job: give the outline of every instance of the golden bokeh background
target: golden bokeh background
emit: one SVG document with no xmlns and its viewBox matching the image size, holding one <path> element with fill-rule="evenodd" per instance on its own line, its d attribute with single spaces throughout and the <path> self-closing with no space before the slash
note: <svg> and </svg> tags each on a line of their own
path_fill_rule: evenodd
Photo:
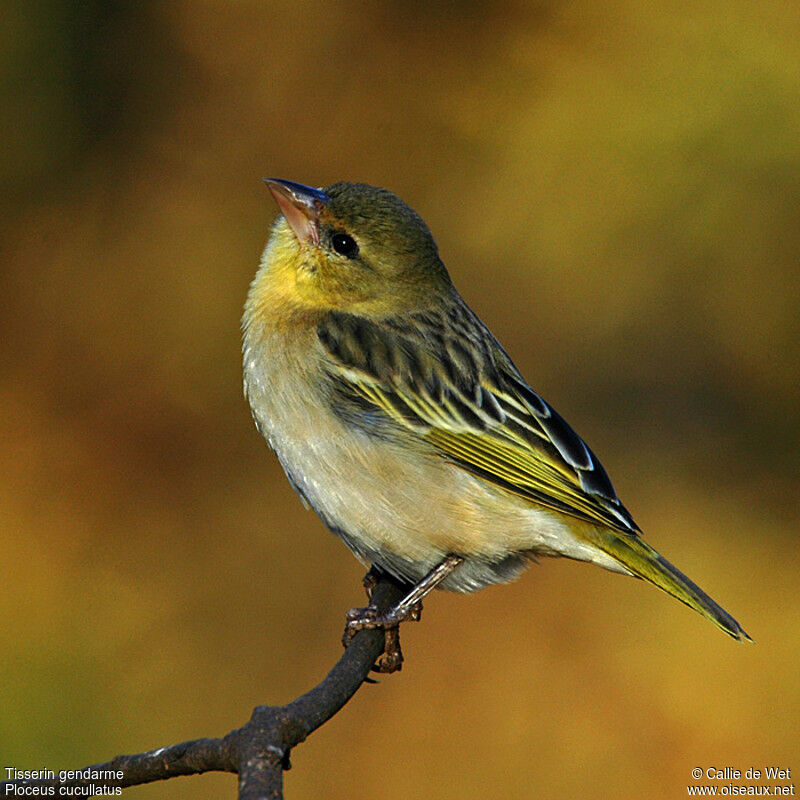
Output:
<svg viewBox="0 0 800 800">
<path fill-rule="evenodd" d="M 406 669 L 362 690 L 342 712 L 295 751 L 286 783 L 289 798 L 463 797 L 683 798 L 693 767 L 800 766 L 798 462 L 800 443 L 800 16 L 796 2 L 670 4 L 643 0 L 498 2 L 174 2 L 5 2 L 0 47 L 3 135 L 0 240 L 0 525 L 6 589 L 0 595 L 0 767 L 69 769 L 191 738 L 220 735 L 246 721 L 254 704 L 287 702 L 317 682 L 339 655 L 344 611 L 361 601 L 362 566 L 299 503 L 254 427 L 241 392 L 239 312 L 276 208 L 259 180 L 269 174 L 315 185 L 353 179 L 392 188 L 426 218 L 461 293 L 493 329 L 529 380 L 591 443 L 650 542 L 734 613 L 756 642 L 741 646 L 653 587 L 582 564 L 546 560 L 514 584 L 465 597 L 438 593 L 426 603 L 425 619 L 404 631 Z M 212 774 L 130 789 L 130 798 L 233 798 L 234 777 Z"/>
</svg>

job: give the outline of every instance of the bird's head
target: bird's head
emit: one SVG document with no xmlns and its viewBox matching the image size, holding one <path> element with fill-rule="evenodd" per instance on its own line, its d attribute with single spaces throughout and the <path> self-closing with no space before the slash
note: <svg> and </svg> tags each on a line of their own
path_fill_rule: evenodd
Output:
<svg viewBox="0 0 800 800">
<path fill-rule="evenodd" d="M 337 183 L 321 190 L 279 179 L 264 179 L 282 213 L 275 224 L 263 260 L 263 277 L 273 292 L 279 292 L 283 302 L 309 309 L 331 309 L 378 317 L 424 307 L 429 298 L 450 288 L 451 283 L 432 236 L 422 219 L 398 197 L 385 189 L 354 183 Z"/>
</svg>

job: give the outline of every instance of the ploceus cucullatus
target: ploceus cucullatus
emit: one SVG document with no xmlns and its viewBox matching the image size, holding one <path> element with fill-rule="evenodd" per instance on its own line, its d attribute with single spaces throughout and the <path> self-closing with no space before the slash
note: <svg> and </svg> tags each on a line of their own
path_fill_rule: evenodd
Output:
<svg viewBox="0 0 800 800">
<path fill-rule="evenodd" d="M 396 625 L 433 586 L 466 593 L 515 578 L 536 556 L 564 556 L 644 579 L 691 607 L 736 639 L 750 639 L 736 620 L 644 541 L 596 456 L 563 418 L 528 385 L 501 345 L 456 291 L 427 226 L 413 210 L 387 189 L 339 182 L 322 190 L 270 178 L 266 182 L 281 210 L 249 291 L 244 314 L 244 386 L 257 426 L 277 455 L 294 489 L 358 558 L 419 588 L 387 616 L 366 612 L 351 615 L 350 628 Z"/>
</svg>

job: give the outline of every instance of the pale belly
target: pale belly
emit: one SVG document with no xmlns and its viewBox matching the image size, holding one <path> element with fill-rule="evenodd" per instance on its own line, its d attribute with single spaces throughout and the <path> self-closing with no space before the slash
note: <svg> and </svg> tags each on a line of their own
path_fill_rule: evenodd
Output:
<svg viewBox="0 0 800 800">
<path fill-rule="evenodd" d="M 259 366 L 264 363 L 249 347 L 245 353 L 245 387 L 258 427 L 277 455 L 293 486 L 326 523 L 364 563 L 376 563 L 404 580 L 417 581 L 452 552 L 467 559 L 441 586 L 448 590 L 471 591 L 516 577 L 535 555 L 563 555 L 613 568 L 617 563 L 573 534 L 564 516 L 508 493 L 446 461 L 425 440 L 404 441 L 402 447 L 390 439 L 376 437 L 345 424 L 313 390 L 297 392 L 297 386 L 315 386 L 305 361 L 294 362 L 289 352 L 269 363 L 282 365 L 268 375 Z"/>
</svg>

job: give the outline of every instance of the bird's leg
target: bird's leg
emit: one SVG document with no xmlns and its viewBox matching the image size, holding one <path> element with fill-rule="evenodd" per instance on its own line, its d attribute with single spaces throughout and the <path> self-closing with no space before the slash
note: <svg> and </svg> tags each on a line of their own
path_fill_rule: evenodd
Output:
<svg viewBox="0 0 800 800">
<path fill-rule="evenodd" d="M 422 600 L 463 562 L 463 557 L 451 553 L 433 569 L 394 606 L 382 614 L 371 604 L 365 608 L 354 608 L 347 612 L 347 622 L 342 642 L 346 648 L 358 630 L 366 629 L 383 628 L 385 633 L 385 649 L 373 668 L 375 671 L 390 673 L 401 669 L 403 659 L 399 638 L 399 623 L 409 620 L 417 621 L 421 618 Z M 364 584 L 370 598 L 377 576 L 373 567 L 364 579 Z"/>
</svg>

